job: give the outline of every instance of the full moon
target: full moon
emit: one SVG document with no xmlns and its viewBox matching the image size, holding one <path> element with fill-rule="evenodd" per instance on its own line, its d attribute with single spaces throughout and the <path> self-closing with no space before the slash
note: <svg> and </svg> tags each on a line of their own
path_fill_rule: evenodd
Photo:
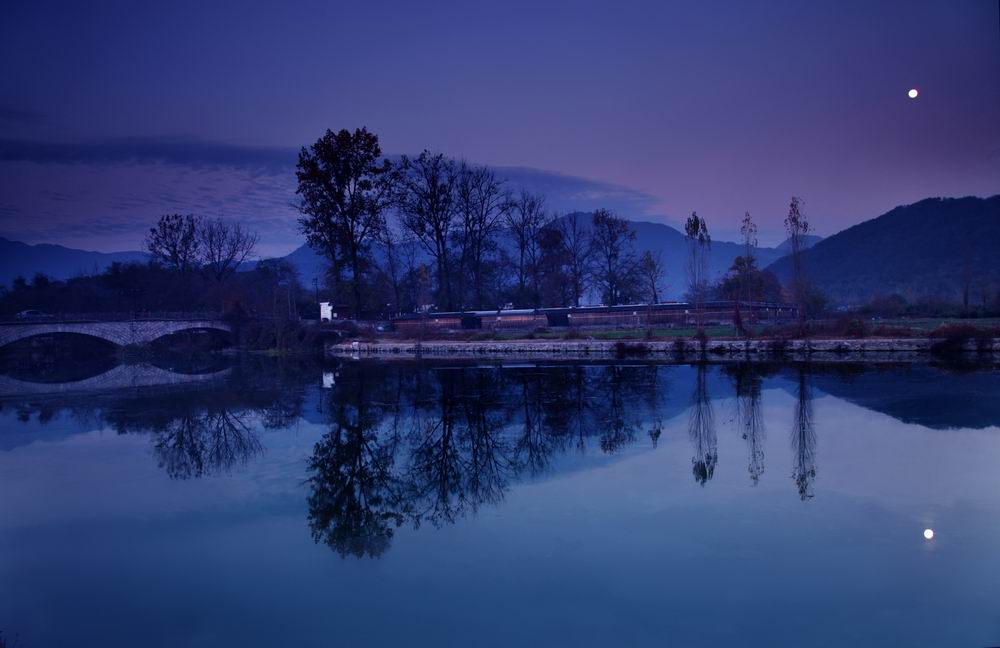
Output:
<svg viewBox="0 0 1000 648">
<path fill-rule="evenodd" d="M 911 88 L 907 93 L 909 98 L 914 99 L 918 97 L 919 93 L 917 89 L 915 88 Z"/>
<path fill-rule="evenodd" d="M 929 528 L 928 528 L 924 530 L 923 535 L 926 540 L 930 540 L 934 538 L 934 530 Z"/>
</svg>

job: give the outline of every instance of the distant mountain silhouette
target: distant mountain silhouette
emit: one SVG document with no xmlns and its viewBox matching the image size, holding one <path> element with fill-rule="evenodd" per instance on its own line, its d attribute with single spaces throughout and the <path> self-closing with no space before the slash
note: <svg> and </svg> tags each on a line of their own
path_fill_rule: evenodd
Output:
<svg viewBox="0 0 1000 648">
<path fill-rule="evenodd" d="M 823 240 L 823 237 L 816 235 L 804 235 L 802 238 L 802 249 L 809 249 L 819 242 Z M 788 255 L 791 251 L 791 239 L 786 239 L 774 249 Z"/>
<path fill-rule="evenodd" d="M 639 255 L 648 250 L 661 253 L 665 267 L 666 297 L 675 299 L 683 296 L 687 289 L 686 266 L 688 251 L 688 245 L 683 234 L 673 227 L 660 223 L 633 221 L 632 226 L 636 233 L 636 250 Z M 709 281 L 713 282 L 724 275 L 732 265 L 735 258 L 744 254 L 745 250 L 741 244 L 713 239 L 708 256 L 708 269 Z M 787 253 L 776 248 L 758 247 L 755 252 L 758 262 L 758 267 L 765 267 Z"/>
<path fill-rule="evenodd" d="M 22 276 L 29 280 L 37 273 L 42 273 L 54 279 L 64 279 L 83 274 L 91 274 L 102 271 L 114 262 L 144 261 L 149 257 L 144 252 L 134 251 L 105 253 L 75 249 L 53 244 L 42 244 L 32 245 L 0 237 L 0 284 L 9 286 L 17 276 Z"/>
<path fill-rule="evenodd" d="M 632 227 L 636 233 L 636 249 L 638 256 L 648 250 L 662 253 L 665 269 L 667 290 L 664 294 L 665 298 L 680 298 L 686 291 L 685 265 L 688 251 L 683 234 L 669 225 L 642 221 L 632 221 Z M 301 282 L 310 286 L 314 277 L 322 279 L 327 262 L 324 257 L 304 244 L 285 257 L 299 270 Z M 726 273 L 736 257 L 744 253 L 743 247 L 736 243 L 713 240 L 709 256 L 709 276 L 712 281 Z M 787 253 L 778 248 L 761 247 L 756 250 L 759 267 L 764 267 Z M 578 212 L 585 227 L 590 228 L 591 213 Z M 508 248 L 508 252 L 513 253 L 510 242 L 505 240 L 501 243 Z"/>
<path fill-rule="evenodd" d="M 851 227 L 821 241 L 802 255 L 803 268 L 807 277 L 818 285 L 837 303 L 859 303 L 880 295 L 899 293 L 911 300 L 937 296 L 956 302 L 960 299 L 962 279 L 967 267 L 971 277 L 973 301 L 978 299 L 980 286 L 1000 286 L 1000 195 L 989 198 L 931 198 L 909 205 L 897 207 L 883 215 Z M 791 269 L 790 258 L 776 260 L 770 267 L 784 282 L 789 277 Z"/>
</svg>

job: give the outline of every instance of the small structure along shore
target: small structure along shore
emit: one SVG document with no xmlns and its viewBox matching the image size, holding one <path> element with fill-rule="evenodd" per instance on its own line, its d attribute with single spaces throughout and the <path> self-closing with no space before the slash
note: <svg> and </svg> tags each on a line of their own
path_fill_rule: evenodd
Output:
<svg viewBox="0 0 1000 648">
<path fill-rule="evenodd" d="M 609 340 L 605 339 L 452 341 L 446 340 L 401 340 L 349 341 L 326 346 L 326 354 L 337 357 L 354 357 L 403 356 L 441 358 L 513 357 L 590 358 L 626 357 L 675 360 L 720 359 L 773 360 L 782 359 L 828 361 L 901 361 L 926 359 L 933 355 L 974 356 L 1000 364 L 1000 338 L 974 339 L 942 350 L 941 340 L 925 337 L 902 338 L 815 339 L 758 338 L 754 339 L 678 338 L 671 340 Z"/>
</svg>

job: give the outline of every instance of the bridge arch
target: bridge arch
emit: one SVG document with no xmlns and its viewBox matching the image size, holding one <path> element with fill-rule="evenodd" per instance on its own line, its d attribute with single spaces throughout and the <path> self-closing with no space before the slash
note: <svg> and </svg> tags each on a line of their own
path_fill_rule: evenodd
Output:
<svg viewBox="0 0 1000 648">
<path fill-rule="evenodd" d="M 0 324 L 0 348 L 20 340 L 43 335 L 74 334 L 97 338 L 119 346 L 147 344 L 159 338 L 184 331 L 211 330 L 229 334 L 233 331 L 228 323 L 214 320 L 135 320 L 114 322 L 38 322 L 7 324 Z"/>
</svg>

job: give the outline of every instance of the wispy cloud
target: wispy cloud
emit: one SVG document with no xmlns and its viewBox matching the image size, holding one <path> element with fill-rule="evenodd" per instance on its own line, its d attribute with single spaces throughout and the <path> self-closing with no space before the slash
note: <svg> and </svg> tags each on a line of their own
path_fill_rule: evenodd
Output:
<svg viewBox="0 0 1000 648">
<path fill-rule="evenodd" d="M 291 205 L 295 197 L 294 165 L 297 153 L 291 148 L 261 147 L 178 137 L 170 138 L 122 138 L 80 143 L 0 138 L 0 233 L 11 238 L 31 242 L 54 242 L 108 251 L 137 248 L 151 222 L 166 212 L 189 212 L 238 219 L 261 233 L 263 255 L 284 254 L 303 242 L 297 227 L 297 213 Z M 495 170 L 514 191 L 522 189 L 544 193 L 548 210 L 560 213 L 605 207 L 631 218 L 647 218 L 654 199 L 645 193 L 614 184 L 525 167 L 500 167 Z"/>
<path fill-rule="evenodd" d="M 181 136 L 164 138 L 144 137 L 111 138 L 84 142 L 54 142 L 6 138 L 0 140 L 0 161 L 71 164 L 146 163 L 155 162 L 199 168 L 207 166 L 262 170 L 269 173 L 282 173 L 295 164 L 296 149 L 277 147 L 250 146 L 211 141 Z"/>
</svg>

